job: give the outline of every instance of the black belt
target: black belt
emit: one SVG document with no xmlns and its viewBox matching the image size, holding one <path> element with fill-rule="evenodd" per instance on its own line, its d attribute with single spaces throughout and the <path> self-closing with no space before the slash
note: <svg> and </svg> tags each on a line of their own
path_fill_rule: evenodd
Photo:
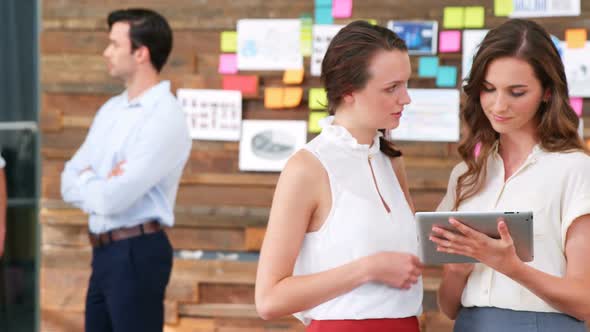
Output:
<svg viewBox="0 0 590 332">
<path fill-rule="evenodd" d="M 99 247 L 104 246 L 110 244 L 114 242 L 139 236 L 146 234 L 156 233 L 162 229 L 161 224 L 157 221 L 153 220 L 132 227 L 115 229 L 108 232 L 103 233 L 99 234 L 94 234 L 89 232 L 89 240 L 93 248 L 94 247 Z"/>
</svg>

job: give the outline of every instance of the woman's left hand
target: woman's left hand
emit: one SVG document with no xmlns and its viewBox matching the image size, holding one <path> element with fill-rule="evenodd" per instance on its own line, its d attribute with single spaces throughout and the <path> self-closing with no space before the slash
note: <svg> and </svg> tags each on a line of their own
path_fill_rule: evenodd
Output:
<svg viewBox="0 0 590 332">
<path fill-rule="evenodd" d="M 430 240 L 437 244 L 437 250 L 443 252 L 471 257 L 483 263 L 497 271 L 506 275 L 510 275 L 513 270 L 522 262 L 516 253 L 514 243 L 511 237 L 506 224 L 503 220 L 498 220 L 498 231 L 501 237 L 500 239 L 494 239 L 465 225 L 454 218 L 450 218 L 449 221 L 458 231 L 458 233 L 449 231 L 437 226 L 432 227 L 434 235 L 430 237 Z"/>
</svg>

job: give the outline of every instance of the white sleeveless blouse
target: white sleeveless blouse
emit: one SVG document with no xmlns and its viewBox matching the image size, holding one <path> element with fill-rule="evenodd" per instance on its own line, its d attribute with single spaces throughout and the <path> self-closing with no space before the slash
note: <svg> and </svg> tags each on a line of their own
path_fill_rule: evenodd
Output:
<svg viewBox="0 0 590 332">
<path fill-rule="evenodd" d="M 372 146 L 359 144 L 356 140 L 344 127 L 332 125 L 333 117 L 324 118 L 322 133 L 303 147 L 310 152 L 320 161 L 328 174 L 332 198 L 332 206 L 327 218 L 319 230 L 305 235 L 294 269 L 294 275 L 305 275 L 320 272 L 346 264 L 361 257 L 384 251 L 406 252 L 418 255 L 418 244 L 414 217 L 394 172 L 390 159 L 379 150 L 379 139 L 381 133 L 376 134 Z M 408 290 L 397 289 L 381 283 L 366 283 L 351 291 L 310 309 L 295 314 L 306 326 L 312 320 L 400 318 L 420 315 L 422 310 L 422 279 Z M 391 212 L 387 212 L 379 194 L 380 193 Z M 375 175 L 375 182 L 372 175 L 371 166 Z"/>
</svg>

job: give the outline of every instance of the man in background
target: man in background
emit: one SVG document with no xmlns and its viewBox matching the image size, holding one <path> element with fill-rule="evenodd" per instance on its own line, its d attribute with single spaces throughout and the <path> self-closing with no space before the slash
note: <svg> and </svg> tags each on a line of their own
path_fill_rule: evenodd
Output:
<svg viewBox="0 0 590 332">
<path fill-rule="evenodd" d="M 191 141 L 183 112 L 170 90 L 170 82 L 160 80 L 159 74 L 172 48 L 172 32 L 166 20 L 156 12 L 144 9 L 116 10 L 108 15 L 109 43 L 104 52 L 110 75 L 125 82 L 126 89 L 123 93 L 110 99 L 99 110 L 83 144 L 70 161 L 66 163 L 62 176 L 61 191 L 64 200 L 78 207 L 89 214 L 89 239 L 93 248 L 92 271 L 86 299 L 85 328 L 87 332 L 130 331 L 154 332 L 163 330 L 163 301 L 172 266 L 173 250 L 163 228 L 174 224 L 173 210 L 182 171 L 190 153 Z"/>
</svg>

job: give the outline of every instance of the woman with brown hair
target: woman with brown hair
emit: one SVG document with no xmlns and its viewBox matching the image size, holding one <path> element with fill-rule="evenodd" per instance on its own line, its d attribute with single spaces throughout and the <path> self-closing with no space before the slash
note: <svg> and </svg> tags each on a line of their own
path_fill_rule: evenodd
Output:
<svg viewBox="0 0 590 332">
<path fill-rule="evenodd" d="M 307 331 L 400 331 L 419 332 L 417 316 L 421 313 L 422 291 L 421 273 L 422 266 L 417 256 L 417 239 L 411 202 L 401 153 L 385 138 L 383 131 L 398 127 L 404 106 L 411 102 L 406 87 L 412 71 L 405 43 L 393 31 L 358 20 L 343 28 L 332 40 L 323 60 L 321 78 L 325 86 L 332 116 L 324 120 L 322 133 L 290 158 L 279 179 L 274 196 L 267 229 L 260 256 L 256 284 L 256 305 L 259 315 L 265 319 L 293 314 L 308 326 Z"/>
<path fill-rule="evenodd" d="M 539 24 L 514 18 L 487 33 L 474 58 L 473 65 L 464 90 L 467 98 L 461 115 L 467 130 L 458 150 L 463 160 L 451 173 L 447 193 L 439 207 L 439 211 L 534 211 L 534 261 L 525 264 L 518 258 L 506 224 L 500 220 L 497 224 L 501 239 L 491 238 L 451 219 L 458 232 L 452 233 L 434 226 L 432 239 L 439 251 L 473 257 L 482 263 L 472 264 L 449 264 L 444 267 L 443 280 L 438 294 L 441 310 L 455 321 L 455 331 L 586 331 L 583 321 L 590 319 L 590 268 L 587 263 L 590 252 L 590 183 L 590 156 L 577 132 L 578 118 L 570 106 L 566 78 L 559 54 L 546 31 Z M 479 154 L 474 151 L 480 143 Z"/>
</svg>

